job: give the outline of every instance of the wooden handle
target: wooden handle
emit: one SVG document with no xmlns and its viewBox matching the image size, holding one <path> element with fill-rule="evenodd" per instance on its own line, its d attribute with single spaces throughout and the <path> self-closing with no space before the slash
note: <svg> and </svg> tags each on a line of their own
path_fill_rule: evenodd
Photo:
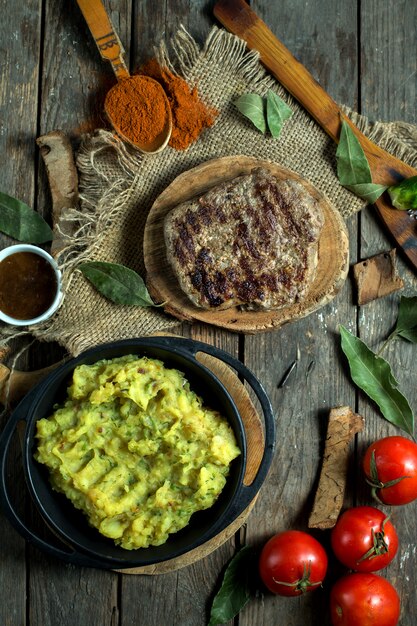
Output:
<svg viewBox="0 0 417 626">
<path fill-rule="evenodd" d="M 31 389 L 57 367 L 63 362 L 61 361 L 50 366 L 39 370 L 24 372 L 9 368 L 0 362 L 0 404 L 14 408 Z"/>
<path fill-rule="evenodd" d="M 91 33 L 92 34 L 102 58 L 110 62 L 117 79 L 129 77 L 129 72 L 123 57 L 125 52 L 121 42 L 117 34 L 114 29 L 106 10 L 101 0 L 76 0 L 82 12 Z"/>
<path fill-rule="evenodd" d="M 259 51 L 261 61 L 277 79 L 300 103 L 337 143 L 339 139 L 342 118 L 348 122 L 362 145 L 370 166 L 373 182 L 388 185 L 394 184 L 405 178 L 417 175 L 417 170 L 391 155 L 372 142 L 359 131 L 342 112 L 338 105 L 322 88 L 303 65 L 299 63 L 286 47 L 281 43 L 267 26 L 243 0 L 221 0 L 214 6 L 214 14 L 224 27 L 247 42 L 249 48 Z M 417 223 L 409 217 L 407 213 L 393 209 L 386 194 L 375 203 L 380 216 L 393 237 L 402 248 L 415 270 L 417 269 Z"/>
</svg>

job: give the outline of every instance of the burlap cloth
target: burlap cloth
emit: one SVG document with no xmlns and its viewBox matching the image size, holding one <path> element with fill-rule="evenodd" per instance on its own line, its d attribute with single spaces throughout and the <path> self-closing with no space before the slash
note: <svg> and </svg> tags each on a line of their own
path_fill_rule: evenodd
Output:
<svg viewBox="0 0 417 626">
<path fill-rule="evenodd" d="M 146 217 L 156 197 L 181 173 L 207 160 L 222 156 L 244 154 L 278 162 L 309 180 L 324 193 L 345 218 L 364 207 L 364 202 L 342 187 L 336 176 L 335 144 L 309 116 L 260 65 L 257 53 L 247 51 L 243 41 L 221 29 L 213 27 L 203 48 L 199 48 L 186 31 L 180 29 L 171 43 L 173 51 L 170 59 L 163 43 L 158 50 L 160 60 L 184 77 L 191 86 L 197 84 L 201 99 L 220 111 L 214 127 L 204 132 L 196 142 L 184 151 L 176 151 L 168 147 L 162 154 L 143 157 L 125 145 L 108 131 L 98 130 L 94 135 L 85 137 L 77 157 L 80 180 L 81 206 L 67 211 L 66 218 L 77 221 L 77 232 L 58 259 L 64 278 L 64 299 L 61 307 L 51 320 L 30 329 L 31 334 L 38 339 L 59 342 L 74 356 L 87 347 L 108 341 L 150 334 L 157 330 L 172 330 L 179 322 L 156 308 L 129 307 L 114 305 L 99 294 L 75 268 L 81 260 L 92 259 L 125 264 L 144 276 L 142 241 Z M 265 96 L 270 87 L 286 100 L 294 112 L 278 139 L 264 136 L 234 108 L 233 102 L 243 93 L 256 92 Z M 417 128 L 405 123 L 370 123 L 365 118 L 346 110 L 356 124 L 375 142 L 412 165 L 417 165 Z M 3 339 L 27 332 L 7 327 L 2 329 Z"/>
</svg>

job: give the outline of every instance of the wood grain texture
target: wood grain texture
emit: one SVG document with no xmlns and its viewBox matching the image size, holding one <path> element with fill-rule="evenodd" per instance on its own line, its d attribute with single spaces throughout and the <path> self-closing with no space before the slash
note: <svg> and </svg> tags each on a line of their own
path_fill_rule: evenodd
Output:
<svg viewBox="0 0 417 626">
<path fill-rule="evenodd" d="M 0 190 L 18 198 L 35 208 L 36 180 L 36 138 L 39 70 L 41 58 L 41 0 L 29 0 L 23 3 L 0 2 L 0 8 L 2 16 L 0 28 L 1 33 L 0 90 L 0 149 L 1 153 Z M 24 624 L 26 619 L 27 577 L 25 543 L 10 527 L 4 517 L 0 514 L 0 586 L 2 590 L 2 599 L 0 603 L 0 623 L 9 626 Z M 21 473 L 18 468 L 20 455 L 19 442 L 15 441 L 8 469 L 11 481 L 16 486 L 17 506 L 22 513 L 25 509 L 26 502 Z M 0 246 L 4 247 L 16 242 L 10 238 L 0 234 Z M 27 354 L 19 360 L 23 368 L 28 366 Z M 8 415 L 3 413 L 0 416 L 0 427 L 2 428 Z M 13 352 L 23 345 L 16 342 L 13 345 Z"/>
<path fill-rule="evenodd" d="M 396 432 L 352 385 L 339 344 L 339 323 L 358 333 L 376 350 L 395 322 L 399 294 L 394 294 L 358 310 L 354 305 L 351 281 L 347 280 L 334 300 L 319 311 L 270 333 L 242 336 L 204 323 L 182 324 L 182 334 L 213 343 L 240 358 L 257 374 L 270 396 L 276 416 L 278 438 L 275 462 L 250 517 L 237 535 L 201 561 L 175 572 L 154 576 L 133 576 L 75 568 L 52 560 L 30 547 L 26 555 L 24 543 L 1 517 L 0 582 L 3 592 L 0 608 L 0 622 L 9 626 L 73 626 L 79 624 L 122 626 L 201 626 L 208 623 L 209 606 L 226 564 L 242 542 L 257 548 L 273 533 L 288 528 L 306 529 L 324 445 L 329 407 L 346 403 L 365 415 L 367 425 L 350 460 L 350 475 L 344 504 L 370 504 L 369 492 L 361 476 L 359 461 L 366 445 L 376 438 Z M 77 146 L 81 133 L 107 124 L 101 109 L 105 92 L 116 81 L 109 66 L 102 63 L 75 1 L 31 0 L 13 3 L 1 0 L 2 80 L 0 84 L 0 146 L 5 157 L 0 173 L 1 188 L 32 204 L 37 195 L 39 210 L 49 219 L 52 206 L 42 163 L 39 178 L 35 137 L 61 127 Z M 252 0 L 251 5 L 268 26 L 337 102 L 345 103 L 375 119 L 417 121 L 416 5 L 408 0 L 344 0 L 280 0 L 279 4 L 264 0 Z M 153 46 L 181 23 L 201 42 L 213 23 L 213 0 L 144 1 L 106 0 L 105 5 L 126 49 L 131 70 L 153 53 Z M 325 588 L 297 601 L 266 594 L 250 602 L 235 621 L 240 626 L 282 624 L 286 626 L 329 626 L 328 597 L 332 582 L 341 572 L 332 561 Z M 417 503 L 391 511 L 402 541 L 399 555 L 383 573 L 398 589 L 403 606 L 401 626 L 415 626 L 417 599 L 411 591 L 416 585 L 416 561 Z M 392 248 L 371 206 L 348 223 L 351 262 Z M 395 341 L 385 353 L 413 407 L 417 411 L 415 346 Z M 53 345 L 36 343 L 19 365 L 35 370 L 57 360 Z M 417 293 L 416 280 L 400 258 L 399 272 L 405 282 L 405 295 Z M 299 366 L 284 388 L 277 390 L 277 384 L 296 355 L 298 344 L 301 355 Z M 18 464 L 11 464 L 11 473 L 24 507 Z M 329 548 L 327 533 L 315 535 Z M 13 344 L 14 353 L 23 347 L 23 340 Z"/>
<path fill-rule="evenodd" d="M 416 37 L 417 7 L 414 2 L 395 2 L 371 0 L 362 4 L 361 25 L 363 36 L 361 42 L 361 111 L 372 119 L 400 120 L 415 123 L 417 119 L 416 103 L 417 85 L 417 41 Z M 415 542 L 417 533 L 417 501 L 403 507 L 392 507 L 392 520 L 401 539 L 401 546 L 398 556 L 383 573 L 399 591 L 402 606 L 400 624 L 412 626 L 417 610 L 416 600 L 408 591 L 417 585 Z M 399 275 L 405 282 L 404 290 L 375 301 L 361 309 L 358 321 L 358 334 L 373 350 L 379 350 L 395 323 L 400 295 L 415 295 L 417 291 L 417 280 L 399 256 L 397 262 Z M 408 399 L 415 415 L 417 410 L 416 363 L 416 347 L 405 342 L 395 341 L 381 354 L 390 364 L 401 389 Z M 366 419 L 366 429 L 358 439 L 358 448 L 360 455 L 371 442 L 388 435 L 394 435 L 402 433 L 384 420 L 376 406 L 365 398 L 363 394 L 359 394 L 357 409 Z M 391 241 L 381 233 L 371 209 L 361 215 L 360 258 L 366 258 L 390 249 Z M 358 504 L 366 504 L 369 500 L 369 487 L 358 476 Z M 384 512 L 388 512 L 388 507 L 383 507 Z"/>
<path fill-rule="evenodd" d="M 146 222 L 144 238 L 144 255 L 147 285 L 151 295 L 156 302 L 164 302 L 164 311 L 183 320 L 206 322 L 233 331 L 253 332 L 269 330 L 280 327 L 285 323 L 305 316 L 327 304 L 338 292 L 342 286 L 347 274 L 349 258 L 348 251 L 348 238 L 345 224 L 339 213 L 313 185 L 296 174 L 274 163 L 240 155 L 208 161 L 180 175 L 169 186 L 157 199 L 151 209 Z M 208 311 L 193 305 L 182 291 L 167 259 L 163 232 L 164 220 L 169 211 L 178 205 L 192 198 L 197 197 L 218 184 L 242 174 L 248 174 L 255 167 L 264 167 L 280 179 L 290 178 L 299 181 L 318 202 L 324 216 L 324 225 L 319 239 L 318 264 L 313 282 L 306 296 L 302 301 L 275 311 L 246 311 L 236 307 L 219 311 L 213 310 Z"/>
</svg>

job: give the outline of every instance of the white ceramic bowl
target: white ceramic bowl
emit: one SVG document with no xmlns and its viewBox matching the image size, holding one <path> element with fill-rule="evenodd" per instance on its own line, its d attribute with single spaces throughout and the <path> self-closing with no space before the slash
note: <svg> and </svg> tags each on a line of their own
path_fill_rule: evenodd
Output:
<svg viewBox="0 0 417 626">
<path fill-rule="evenodd" d="M 18 326 L 26 326 L 36 324 L 44 321 L 51 317 L 58 308 L 62 299 L 62 290 L 61 292 L 62 277 L 61 273 L 56 262 L 50 254 L 39 247 L 29 244 L 16 244 L 8 247 L 0 251 L 0 262 L 12 255 L 21 252 L 30 252 L 38 255 L 48 261 L 48 262 L 53 269 L 55 274 L 57 284 L 56 293 L 53 301 L 49 307 L 40 315 L 35 318 L 22 320 L 11 317 L 0 310 L 0 320 L 8 324 Z"/>
</svg>

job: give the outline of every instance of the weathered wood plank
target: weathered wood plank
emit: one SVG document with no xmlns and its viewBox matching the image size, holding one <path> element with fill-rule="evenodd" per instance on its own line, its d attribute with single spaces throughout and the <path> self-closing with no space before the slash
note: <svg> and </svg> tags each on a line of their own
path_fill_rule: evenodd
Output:
<svg viewBox="0 0 417 626">
<path fill-rule="evenodd" d="M 355 325 L 355 308 L 351 306 L 352 298 L 351 284 L 349 280 L 334 301 L 316 313 L 270 334 L 245 337 L 245 361 L 264 384 L 271 399 L 276 414 L 277 446 L 274 463 L 259 500 L 248 520 L 246 538 L 249 544 L 260 546 L 273 534 L 291 528 L 307 531 L 307 520 L 312 507 L 323 452 L 329 411 L 333 406 L 344 405 L 355 406 L 355 393 L 345 378 L 338 343 L 338 324 Z M 343 5 L 326 2 L 298 3 L 282 1 L 277 5 L 259 1 L 254 3 L 255 10 L 290 50 L 312 73 L 336 100 L 354 106 L 357 94 L 355 1 L 351 0 Z M 283 623 L 287 626 L 306 624 L 321 626 L 330 623 L 328 612 L 328 598 L 331 582 L 326 582 L 324 588 L 297 601 L 291 598 L 276 597 L 266 591 L 263 598 L 250 603 L 243 612 L 239 620 L 240 625 Z M 280 380 L 297 355 L 298 346 L 301 360 L 284 388 L 277 388 Z M 356 218 L 352 218 L 349 226 L 351 260 L 356 257 Z M 328 547 L 328 532 L 312 533 Z M 351 497 L 352 485 L 347 486 L 346 501 Z M 316 366 L 307 374 L 310 364 L 313 360 Z"/>
<path fill-rule="evenodd" d="M 36 151 L 35 138 L 36 134 L 40 53 L 41 15 L 41 0 L 29 0 L 28 2 L 13 4 L 5 2 L 0 3 L 2 18 L 0 27 L 2 44 L 0 94 L 0 151 L 2 155 L 2 166 L 0 172 L 0 189 L 5 192 L 22 200 L 34 207 L 36 180 L 35 155 Z M 10 626 L 26 624 L 26 558 L 25 543 L 10 526 L 2 514 L 0 520 L 0 587 L 2 591 L 2 600 L 0 604 L 0 623 Z M 19 509 L 22 513 L 24 509 L 24 494 L 18 442 L 11 449 L 10 475 L 11 483 L 17 487 Z M 11 238 L 0 236 L 1 247 L 15 243 Z M 8 415 L 1 415 L 2 428 Z"/>
<path fill-rule="evenodd" d="M 415 123 L 417 119 L 416 107 L 417 79 L 416 42 L 417 6 L 409 2 L 397 3 L 373 1 L 361 4 L 361 29 L 363 34 L 361 42 L 361 105 L 363 113 L 373 119 L 382 119 L 387 121 L 402 120 Z M 413 626 L 417 610 L 417 598 L 409 590 L 417 586 L 415 540 L 417 529 L 417 502 L 402 507 L 392 507 L 391 518 L 400 537 L 400 549 L 396 558 L 382 573 L 397 589 L 400 594 L 402 607 L 401 622 L 402 626 Z M 359 333 L 372 349 L 378 350 L 395 323 L 400 293 L 396 293 L 359 308 Z M 416 348 L 411 344 L 396 340 L 382 354 L 389 362 L 403 392 L 407 396 L 413 410 L 417 412 L 416 363 Z M 391 249 L 392 242 L 387 239 L 374 215 L 371 206 L 361 215 L 360 259 Z M 359 449 L 362 454 L 370 442 L 385 436 L 403 433 L 385 421 L 374 404 L 368 402 L 361 393 L 359 399 L 359 410 L 366 418 L 367 427 L 359 439 Z M 417 276 L 404 264 L 399 253 L 398 271 L 406 284 L 403 294 L 414 295 L 417 291 Z M 360 504 L 369 502 L 369 490 L 360 475 Z M 388 507 L 379 507 L 388 512 Z"/>
<path fill-rule="evenodd" d="M 244 360 L 266 386 L 277 415 L 278 444 L 274 466 L 241 539 L 257 547 L 273 533 L 288 527 L 306 529 L 324 446 L 328 411 L 335 404 L 348 404 L 365 414 L 367 425 L 359 444 L 359 454 L 370 440 L 397 431 L 384 423 L 373 406 L 359 394 L 359 405 L 355 407 L 355 396 L 339 346 L 338 323 L 356 332 L 356 310 L 353 304 L 350 280 L 333 303 L 317 313 L 273 333 L 243 338 L 203 326 L 184 326 L 183 333 L 218 345 L 236 356 L 245 344 Z M 5 51 L 2 63 L 3 77 L 0 87 L 0 144 L 8 164 L 0 172 L 1 188 L 34 205 L 37 185 L 39 210 L 49 216 L 50 202 L 42 165 L 38 183 L 35 135 L 60 127 L 77 143 L 81 132 L 105 123 L 101 102 L 108 87 L 115 82 L 110 68 L 102 62 L 75 3 L 46 1 L 43 44 L 40 40 L 41 2 L 31 0 L 5 7 L 0 28 Z M 411 4 L 372 0 L 360 4 L 355 0 L 342 3 L 281 0 L 279 4 L 258 0 L 252 5 L 301 62 L 305 64 L 336 100 L 357 107 L 373 118 L 416 120 L 415 104 L 417 87 L 415 43 L 416 7 Z M 236 548 L 233 540 L 201 562 L 172 574 L 157 577 L 129 576 L 62 565 L 30 547 L 29 558 L 28 618 L 32 625 L 106 624 L 191 625 L 208 623 L 208 605 L 222 569 Z M 128 53 L 131 70 L 152 54 L 152 48 L 163 37 L 169 38 L 181 22 L 202 43 L 212 22 L 213 0 L 196 2 L 108 0 L 104 1 Z M 328 580 L 324 589 L 298 601 L 276 598 L 266 593 L 263 599 L 251 602 L 239 618 L 240 625 L 283 623 L 287 626 L 305 624 L 328 625 Z M 14 626 L 26 623 L 25 544 L 1 518 L 0 577 L 3 593 L 0 622 Z M 402 625 L 411 626 L 417 609 L 415 597 L 406 591 L 415 584 L 416 505 L 412 504 L 392 512 L 402 540 L 401 554 L 385 573 L 400 591 L 403 603 Z M 378 347 L 395 320 L 399 293 L 359 309 L 359 333 L 373 347 Z M 386 353 L 414 409 L 417 405 L 415 381 L 415 351 L 413 345 L 396 343 Z M 361 258 L 391 247 L 369 209 L 361 214 Z M 34 368 L 53 359 L 53 347 L 49 345 L 31 350 L 29 366 Z M 356 8 L 361 5 L 361 97 L 358 101 Z M 302 355 L 297 369 L 283 389 L 276 386 L 296 354 L 298 344 Z M 400 262 L 400 271 L 406 282 L 406 293 L 416 293 L 416 277 Z M 39 51 L 43 54 L 40 118 L 37 117 Z M 357 223 L 355 217 L 350 224 L 352 263 L 356 260 Z M 352 473 L 362 485 L 357 459 L 352 458 Z M 369 502 L 366 487 L 359 486 L 359 503 Z M 355 497 L 355 483 L 349 482 L 346 503 Z M 314 360 L 316 366 L 307 374 L 309 364 Z M 327 534 L 316 534 L 327 543 Z"/>
<path fill-rule="evenodd" d="M 31 549 L 29 621 L 30 626 L 72 626 L 76 624 L 87 624 L 91 626 L 117 626 L 119 622 L 118 597 L 118 574 L 94 569 L 89 569 L 62 563 Z"/>
</svg>

